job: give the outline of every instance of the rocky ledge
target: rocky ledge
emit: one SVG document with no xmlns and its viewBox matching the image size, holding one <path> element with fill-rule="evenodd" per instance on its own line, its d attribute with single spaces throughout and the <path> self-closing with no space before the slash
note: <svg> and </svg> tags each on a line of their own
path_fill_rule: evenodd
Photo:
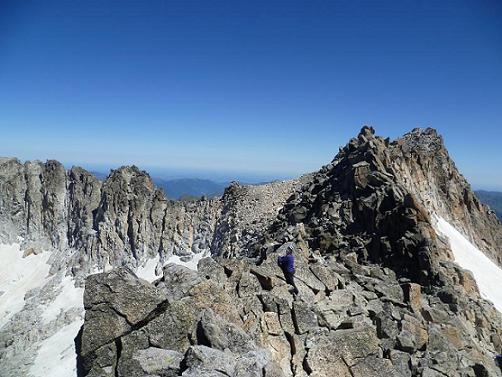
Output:
<svg viewBox="0 0 502 377">
<path fill-rule="evenodd" d="M 163 277 L 152 284 L 139 279 L 126 267 L 88 277 L 85 294 L 86 319 L 82 330 L 79 363 L 81 376 L 317 376 L 347 376 L 356 377 L 379 376 L 501 376 L 491 356 L 496 347 L 495 338 L 500 339 L 500 317 L 489 304 L 472 299 L 460 287 L 437 296 L 422 292 L 420 285 L 397 279 L 393 270 L 375 265 L 356 264 L 355 255 L 348 255 L 345 259 L 323 258 L 313 260 L 305 250 L 298 251 L 297 283 L 300 294 L 294 297 L 273 259 L 284 250 L 280 249 L 258 267 L 252 260 L 206 259 L 200 260 L 198 273 L 173 264 L 164 267 Z"/>
</svg>

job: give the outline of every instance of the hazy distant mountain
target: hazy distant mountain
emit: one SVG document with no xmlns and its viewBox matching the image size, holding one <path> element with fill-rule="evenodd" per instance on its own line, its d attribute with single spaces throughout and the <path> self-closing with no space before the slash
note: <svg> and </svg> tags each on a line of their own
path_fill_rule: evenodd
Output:
<svg viewBox="0 0 502 377">
<path fill-rule="evenodd" d="M 502 221 L 502 192 L 490 191 L 479 190 L 475 192 L 480 201 L 486 204 L 495 211 L 500 220 Z"/>
<path fill-rule="evenodd" d="M 210 198 L 222 195 L 225 189 L 229 184 L 229 182 L 216 182 L 210 179 L 192 178 L 184 178 L 170 179 L 160 178 L 153 175 L 151 177 L 156 186 L 163 189 L 167 197 L 172 200 L 189 199 L 197 199 L 203 196 Z M 107 173 L 96 171 L 91 171 L 99 180 L 103 181 L 108 177 Z"/>
<path fill-rule="evenodd" d="M 89 171 L 97 178 L 102 181 L 106 179 L 107 178 L 109 174 L 108 173 L 104 173 L 100 171 Z"/>
<path fill-rule="evenodd" d="M 186 178 L 166 180 L 153 177 L 153 180 L 157 186 L 163 189 L 169 199 L 181 199 L 185 198 L 206 196 L 209 197 L 219 196 L 223 194 L 225 187 L 227 187 L 229 183 L 221 183 L 206 179 L 190 178 Z"/>
</svg>

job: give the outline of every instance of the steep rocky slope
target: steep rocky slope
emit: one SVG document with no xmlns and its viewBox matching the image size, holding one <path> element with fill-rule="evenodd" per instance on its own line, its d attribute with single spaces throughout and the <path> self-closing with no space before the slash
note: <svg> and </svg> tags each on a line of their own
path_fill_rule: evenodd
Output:
<svg viewBox="0 0 502 377">
<path fill-rule="evenodd" d="M 493 360 L 495 353 L 501 351 L 501 317 L 491 304 L 481 298 L 472 275 L 455 264 L 447 240 L 437 235 L 432 216 L 439 209 L 425 206 L 422 192 L 409 190 L 415 185 L 406 184 L 402 165 L 396 167 L 396 156 L 414 143 L 398 141 L 393 143 L 375 136 L 372 129 L 365 128 L 341 150 L 333 162 L 311 176 L 287 201 L 272 224 L 254 235 L 249 241 L 235 246 L 232 255 L 241 255 L 238 259 L 217 257 L 202 259 L 197 274 L 170 264 L 164 268 L 163 277 L 151 285 L 139 280 L 127 268 L 89 277 L 85 295 L 86 318 L 81 336 L 80 366 L 83 376 L 141 376 L 145 375 L 224 376 L 501 376 Z M 293 296 L 275 260 L 290 243 L 296 244 L 298 297 Z M 415 131 L 403 138 L 415 141 L 432 131 Z M 490 214 L 479 211 L 479 224 L 491 224 Z M 137 308 L 137 297 L 146 297 L 146 305 Z M 496 257 L 495 248 L 489 254 Z"/>
<path fill-rule="evenodd" d="M 450 221 L 477 246 L 493 259 L 497 263 L 502 267 L 502 228 L 496 214 L 487 206 L 481 203 L 472 190 L 465 178 L 460 174 L 445 147 L 441 137 L 434 129 L 429 128 L 425 129 L 416 129 L 394 142 L 390 151 L 390 157 L 395 176 L 408 190 L 414 194 L 427 210 Z"/>
</svg>

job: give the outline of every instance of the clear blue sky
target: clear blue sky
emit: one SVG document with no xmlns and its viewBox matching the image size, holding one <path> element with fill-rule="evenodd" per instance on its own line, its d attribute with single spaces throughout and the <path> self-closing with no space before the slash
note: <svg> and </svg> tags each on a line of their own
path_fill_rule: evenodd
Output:
<svg viewBox="0 0 502 377">
<path fill-rule="evenodd" d="M 500 145 L 502 133 L 502 1 L 475 1 L 168 1 L 65 1 L 0 1 L 0 154 L 27 159 L 57 159 L 69 164 L 112 166 L 134 163 L 146 168 L 252 173 L 282 177 L 316 169 L 331 160 L 341 146 L 366 123 L 373 125 L 379 134 L 394 138 L 417 126 L 433 126 L 441 132 L 458 166 L 475 187 L 502 189 L 502 158 Z"/>
</svg>

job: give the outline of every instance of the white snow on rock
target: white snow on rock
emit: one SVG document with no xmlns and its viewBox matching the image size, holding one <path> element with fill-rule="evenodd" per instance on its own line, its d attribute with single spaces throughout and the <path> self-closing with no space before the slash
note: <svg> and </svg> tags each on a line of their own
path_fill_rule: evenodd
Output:
<svg viewBox="0 0 502 377">
<path fill-rule="evenodd" d="M 30 289 L 41 287 L 48 282 L 51 277 L 49 273 L 50 266 L 47 262 L 50 256 L 49 252 L 23 257 L 23 252 L 18 244 L 12 245 L 0 245 L 0 326 L 9 321 L 13 314 L 21 310 L 24 304 L 24 296 Z M 59 329 L 56 333 L 42 341 L 28 375 L 32 377 L 67 377 L 76 375 L 76 354 L 74 341 L 83 323 L 83 317 Z M 40 322 L 44 325 L 57 319 L 59 315 L 73 308 L 81 308 L 83 313 L 83 298 L 84 288 L 75 287 L 74 280 L 71 276 L 64 276 L 59 284 L 57 296 L 50 304 L 44 304 Z M 156 275 L 156 270 L 160 263 L 160 257 L 157 256 L 146 261 L 144 265 L 137 269 L 136 276 L 151 282 L 161 277 Z M 167 260 L 165 264 L 175 263 L 197 271 L 198 261 L 207 256 L 208 252 L 194 254 L 191 260 L 185 262 L 178 256 L 174 255 Z M 109 270 L 112 266 L 106 265 L 100 272 Z"/>
<path fill-rule="evenodd" d="M 78 333 L 83 323 L 83 319 L 81 319 L 61 328 L 58 332 L 43 341 L 37 355 L 33 365 L 30 369 L 29 376 L 34 377 L 63 377 L 76 376 L 76 353 L 74 343 L 74 339 Z"/>
<path fill-rule="evenodd" d="M 146 280 L 150 283 L 161 277 L 156 275 L 156 268 L 159 263 L 160 257 L 158 254 L 155 258 L 149 259 L 146 261 L 145 265 L 138 268 L 135 275 L 142 279 Z"/>
<path fill-rule="evenodd" d="M 492 302 L 498 311 L 502 312 L 502 269 L 491 260 L 467 239 L 448 222 L 442 218 L 436 215 L 436 230 L 441 234 L 448 238 L 456 262 L 463 268 L 472 272 L 482 296 Z"/>
<path fill-rule="evenodd" d="M 61 289 L 55 300 L 50 303 L 44 311 L 42 315 L 42 319 L 43 323 L 48 323 L 56 319 L 61 312 L 65 312 L 73 308 L 81 308 L 83 312 L 83 300 L 84 288 L 76 287 L 73 278 L 69 276 L 65 276 L 62 280 L 60 284 Z"/>
<path fill-rule="evenodd" d="M 200 252 L 202 253 L 193 254 L 193 255 L 192 259 L 186 262 L 182 261 L 180 257 L 176 255 L 172 255 L 167 261 L 165 265 L 172 263 L 180 265 L 196 271 L 197 271 L 198 267 L 198 262 L 202 259 L 209 255 L 209 253 L 207 252 Z"/>
<path fill-rule="evenodd" d="M 41 286 L 46 283 L 50 267 L 47 263 L 50 256 L 50 252 L 44 252 L 37 255 L 32 254 L 23 258 L 23 251 L 18 243 L 10 245 L 0 244 L 0 328 L 6 324 L 12 316 L 23 308 L 25 294 L 30 290 Z"/>
<path fill-rule="evenodd" d="M 23 258 L 24 251 L 20 249 L 20 244 L 7 245 L 1 244 L 0 249 L 0 327 L 6 324 L 14 314 L 22 310 L 25 302 L 24 298 L 27 292 L 35 288 L 42 288 L 53 276 L 49 275 L 50 265 L 47 263 L 52 253 L 44 252 L 37 255 L 31 254 Z M 33 365 L 30 370 L 29 375 L 35 377 L 42 376 L 61 377 L 76 376 L 76 356 L 74 340 L 83 322 L 83 317 L 76 321 L 59 329 L 56 333 L 41 342 Z M 83 288 L 75 287 L 73 279 L 69 276 L 64 276 L 60 284 L 60 288 L 55 300 L 45 307 L 41 316 L 42 324 L 47 324 L 57 318 L 59 314 L 73 308 L 79 308 L 83 311 Z"/>
<path fill-rule="evenodd" d="M 160 256 L 158 255 L 155 257 L 147 260 L 143 266 L 138 267 L 136 274 L 139 278 L 146 280 L 150 283 L 160 278 L 162 276 L 156 275 L 156 269 L 160 262 Z M 197 271 L 198 262 L 210 254 L 207 252 L 202 252 L 200 253 L 193 254 L 192 259 L 186 262 L 182 260 L 180 256 L 173 255 L 167 259 L 163 266 L 164 266 L 170 263 L 177 264 L 188 268 Z"/>
</svg>

